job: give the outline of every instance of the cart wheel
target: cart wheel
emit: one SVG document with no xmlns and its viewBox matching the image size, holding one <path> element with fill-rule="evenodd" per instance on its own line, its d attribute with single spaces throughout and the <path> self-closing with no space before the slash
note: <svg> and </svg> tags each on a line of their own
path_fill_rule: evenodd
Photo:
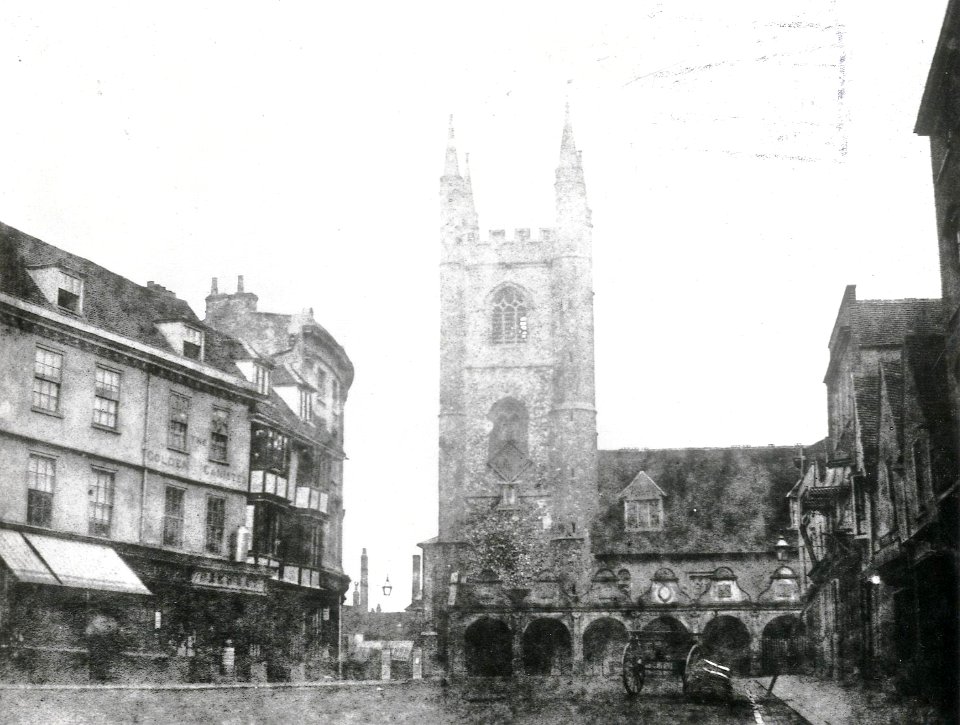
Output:
<svg viewBox="0 0 960 725">
<path fill-rule="evenodd" d="M 690 649 L 687 655 L 681 675 L 683 690 L 685 694 L 687 690 L 688 680 L 688 674 L 691 664 L 696 658 L 700 656 L 700 647 L 698 644 L 694 644 Z"/>
<path fill-rule="evenodd" d="M 625 645 L 622 658 L 622 681 L 628 697 L 633 697 L 640 693 L 643 686 L 645 677 L 645 670 L 639 644 L 631 641 Z"/>
</svg>

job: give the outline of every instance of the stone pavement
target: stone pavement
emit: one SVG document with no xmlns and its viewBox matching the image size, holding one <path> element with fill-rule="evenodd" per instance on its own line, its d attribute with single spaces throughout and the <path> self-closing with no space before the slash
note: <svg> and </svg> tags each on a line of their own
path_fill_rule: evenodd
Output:
<svg viewBox="0 0 960 725">
<path fill-rule="evenodd" d="M 939 725 L 958 722 L 956 717 L 946 717 L 933 707 L 898 695 L 892 691 L 869 690 L 861 686 L 845 686 L 835 681 L 800 675 L 780 675 L 771 694 L 778 699 L 812 725 L 898 725 L 908 723 Z M 745 678 L 738 682 L 739 687 L 752 701 L 764 702 L 771 678 Z"/>
</svg>

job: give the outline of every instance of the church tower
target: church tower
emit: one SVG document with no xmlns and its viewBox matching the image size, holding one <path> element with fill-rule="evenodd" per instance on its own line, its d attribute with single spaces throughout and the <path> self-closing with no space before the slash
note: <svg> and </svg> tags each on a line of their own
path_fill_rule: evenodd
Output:
<svg viewBox="0 0 960 725">
<path fill-rule="evenodd" d="M 583 554 L 589 551 L 589 526 L 597 499 L 597 461 L 594 380 L 591 214 L 588 206 L 581 158 L 567 110 L 555 176 L 556 227 L 532 235 L 529 229 L 516 229 L 510 239 L 504 230 L 494 230 L 481 239 L 468 166 L 461 172 L 451 123 L 440 190 L 441 232 L 441 329 L 439 495 L 439 543 L 462 540 L 464 524 L 473 512 L 530 503 L 540 507 L 544 538 L 581 539 Z"/>
</svg>

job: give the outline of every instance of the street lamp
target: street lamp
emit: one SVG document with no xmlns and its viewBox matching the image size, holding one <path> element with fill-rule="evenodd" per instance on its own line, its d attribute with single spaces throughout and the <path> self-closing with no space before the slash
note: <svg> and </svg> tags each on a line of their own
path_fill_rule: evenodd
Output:
<svg viewBox="0 0 960 725">
<path fill-rule="evenodd" d="M 389 597 L 392 591 L 392 586 L 389 580 L 389 576 L 387 576 L 385 582 L 382 586 L 382 592 L 385 597 Z"/>
<path fill-rule="evenodd" d="M 775 545 L 776 554 L 778 561 L 785 561 L 790 547 L 784 536 L 780 536 Z"/>
</svg>

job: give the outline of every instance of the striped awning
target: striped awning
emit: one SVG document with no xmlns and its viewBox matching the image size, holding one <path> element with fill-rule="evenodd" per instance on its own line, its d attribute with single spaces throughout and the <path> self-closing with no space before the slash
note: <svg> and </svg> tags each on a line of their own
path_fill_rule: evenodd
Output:
<svg viewBox="0 0 960 725">
<path fill-rule="evenodd" d="M 151 594 L 137 576 L 111 547 L 94 543 L 61 539 L 44 535 L 6 530 L 0 530 L 0 556 L 18 581 L 94 590 L 146 595 Z"/>
</svg>

